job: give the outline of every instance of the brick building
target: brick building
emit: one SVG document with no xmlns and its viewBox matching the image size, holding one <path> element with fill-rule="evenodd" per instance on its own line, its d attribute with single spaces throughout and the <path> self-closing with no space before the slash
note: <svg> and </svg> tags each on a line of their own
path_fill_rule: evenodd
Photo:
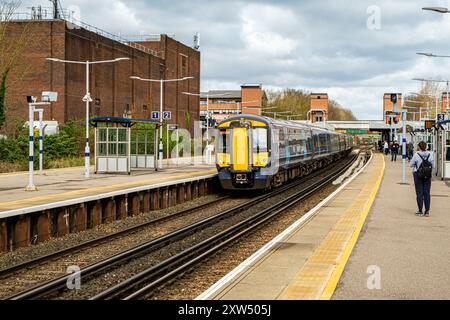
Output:
<svg viewBox="0 0 450 320">
<path fill-rule="evenodd" d="M 181 43 L 165 35 L 158 35 L 144 41 L 125 42 L 105 32 L 93 31 L 72 25 L 63 20 L 21 20 L 11 22 L 7 29 L 7 37 L 19 36 L 26 25 L 32 31 L 35 39 L 28 47 L 22 62 L 32 67 L 23 79 L 13 79 L 17 75 L 11 74 L 11 80 L 15 84 L 7 91 L 7 115 L 27 118 L 28 108 L 26 101 L 26 95 L 40 96 L 42 91 L 57 91 L 59 95 L 58 102 L 53 104 L 44 114 L 46 120 L 55 120 L 62 123 L 75 119 L 85 119 L 85 104 L 82 99 L 86 91 L 85 65 L 66 64 L 47 61 L 47 57 L 79 61 L 108 60 L 126 56 L 131 60 L 108 64 L 92 65 L 90 73 L 90 88 L 92 99 L 90 114 L 94 116 L 121 116 L 128 114 L 135 118 L 150 118 L 152 111 L 160 111 L 160 84 L 131 80 L 130 75 L 154 79 L 171 79 L 192 76 L 193 80 L 165 83 L 164 88 L 164 111 L 172 111 L 172 120 L 168 123 L 177 123 L 184 128 L 188 114 L 192 131 L 195 120 L 199 119 L 199 97 L 182 95 L 183 91 L 198 92 L 200 87 L 200 52 Z"/>
<path fill-rule="evenodd" d="M 328 94 L 326 93 L 311 93 L 310 96 L 310 104 L 309 119 L 311 123 L 328 121 L 329 109 L 329 101 Z"/>
<path fill-rule="evenodd" d="M 241 86 L 241 90 L 212 90 L 208 92 L 202 92 L 200 102 L 200 118 L 204 121 L 207 114 L 207 109 L 209 109 L 210 116 L 213 122 L 219 123 L 231 116 L 239 114 L 249 114 L 262 115 L 262 109 L 263 101 L 265 98 L 264 93 L 260 84 L 245 84 Z"/>
<path fill-rule="evenodd" d="M 383 117 L 385 117 L 385 120 L 386 124 L 389 124 L 390 118 L 389 116 L 385 116 L 387 111 L 394 111 L 394 105 L 392 101 L 391 100 L 391 96 L 396 93 L 386 93 L 384 94 L 383 103 Z M 397 97 L 396 110 L 397 112 L 401 112 L 403 104 L 402 101 L 402 94 L 398 92 Z M 399 114 L 395 117 L 395 121 L 397 122 L 401 120 L 401 114 Z M 392 119 L 394 119 L 393 116 Z"/>
</svg>

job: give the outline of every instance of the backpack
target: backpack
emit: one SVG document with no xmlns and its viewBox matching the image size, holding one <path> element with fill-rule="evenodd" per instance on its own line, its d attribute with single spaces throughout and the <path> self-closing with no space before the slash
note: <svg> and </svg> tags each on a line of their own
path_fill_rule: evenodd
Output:
<svg viewBox="0 0 450 320">
<path fill-rule="evenodd" d="M 422 162 L 417 171 L 418 178 L 423 179 L 430 179 L 432 175 L 432 165 L 429 161 L 430 155 L 430 153 L 426 159 L 419 154 L 418 153 L 419 156 L 422 160 Z"/>
</svg>

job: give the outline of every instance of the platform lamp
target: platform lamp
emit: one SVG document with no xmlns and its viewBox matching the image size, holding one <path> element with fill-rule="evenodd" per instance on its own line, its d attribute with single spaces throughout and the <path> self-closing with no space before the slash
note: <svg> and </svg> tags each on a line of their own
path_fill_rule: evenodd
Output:
<svg viewBox="0 0 450 320">
<path fill-rule="evenodd" d="M 158 169 L 163 169 L 163 114 L 163 95 L 164 91 L 163 88 L 164 83 L 169 82 L 174 82 L 183 81 L 187 80 L 194 79 L 194 77 L 186 77 L 178 79 L 145 79 L 138 76 L 131 76 L 130 79 L 135 80 L 147 82 L 159 82 L 160 84 L 160 115 L 159 113 L 160 118 L 159 149 Z"/>
<path fill-rule="evenodd" d="M 90 157 L 89 134 L 89 106 L 92 101 L 90 90 L 90 65 L 110 63 L 114 63 L 122 61 L 131 60 L 127 57 L 122 57 L 111 60 L 95 61 L 77 61 L 65 60 L 57 58 L 47 58 L 46 60 L 54 62 L 64 63 L 71 64 L 86 65 L 86 93 L 82 100 L 82 101 L 86 103 L 86 135 L 85 158 L 85 167 L 84 174 L 85 178 L 90 178 Z"/>
<path fill-rule="evenodd" d="M 450 112 L 449 111 L 449 80 L 444 80 L 446 81 L 439 81 L 441 82 L 445 82 L 446 84 L 446 113 Z M 446 55 L 438 55 L 430 53 L 425 53 L 419 52 L 418 55 L 427 56 L 425 57 L 442 58 L 450 58 L 450 56 Z M 436 116 L 437 118 L 437 115 Z"/>
<path fill-rule="evenodd" d="M 437 80 L 433 79 L 415 78 L 411 79 L 415 81 L 426 82 L 433 82 L 442 83 L 446 83 L 447 87 L 446 92 L 447 90 L 447 105 L 446 107 L 448 111 L 449 103 L 449 82 L 450 80 Z M 438 98 L 436 98 L 436 104 L 435 117 L 437 120 L 438 110 Z"/>
</svg>

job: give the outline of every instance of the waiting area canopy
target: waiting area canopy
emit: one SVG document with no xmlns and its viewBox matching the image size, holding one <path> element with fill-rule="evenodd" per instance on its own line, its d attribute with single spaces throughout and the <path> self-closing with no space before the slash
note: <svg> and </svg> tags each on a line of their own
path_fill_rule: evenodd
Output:
<svg viewBox="0 0 450 320">
<path fill-rule="evenodd" d="M 110 116 L 112 117 L 97 117 L 90 120 L 90 124 L 95 128 L 95 173 L 126 173 L 131 174 L 131 168 L 148 169 L 156 169 L 155 146 L 157 146 L 158 136 L 158 129 L 160 126 L 160 122 L 156 120 L 146 119 L 135 119 Z"/>
</svg>

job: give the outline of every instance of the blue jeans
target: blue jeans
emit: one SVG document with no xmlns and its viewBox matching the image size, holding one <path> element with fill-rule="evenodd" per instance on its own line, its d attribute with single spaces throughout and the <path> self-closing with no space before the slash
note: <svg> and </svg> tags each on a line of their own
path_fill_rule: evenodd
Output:
<svg viewBox="0 0 450 320">
<path fill-rule="evenodd" d="M 414 180 L 416 193 L 417 204 L 420 212 L 424 211 L 423 210 L 423 206 L 425 203 L 425 210 L 427 213 L 430 209 L 431 198 L 430 194 L 431 188 L 431 183 L 432 179 L 420 179 L 417 174 L 416 172 L 412 175 L 414 176 Z"/>
</svg>

